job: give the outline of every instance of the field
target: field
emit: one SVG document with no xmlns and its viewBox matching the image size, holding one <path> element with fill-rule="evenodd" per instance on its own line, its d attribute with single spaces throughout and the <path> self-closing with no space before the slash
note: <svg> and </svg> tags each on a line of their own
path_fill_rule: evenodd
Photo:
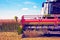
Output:
<svg viewBox="0 0 60 40">
<path fill-rule="evenodd" d="M 19 34 L 16 32 L 0 32 L 0 40 L 21 40 L 21 35 L 17 35 Z"/>
<path fill-rule="evenodd" d="M 18 35 L 18 33 L 16 32 L 0 32 L 0 40 L 60 40 L 60 37 L 44 37 L 32 38 L 21 38 L 22 35 Z"/>
<path fill-rule="evenodd" d="M 60 40 L 60 37 L 40 37 L 38 38 L 22 38 L 22 40 Z"/>
</svg>

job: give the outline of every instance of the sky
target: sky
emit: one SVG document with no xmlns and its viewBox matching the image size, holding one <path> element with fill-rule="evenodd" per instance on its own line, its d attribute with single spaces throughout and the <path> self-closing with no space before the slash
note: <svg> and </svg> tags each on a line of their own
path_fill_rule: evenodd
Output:
<svg viewBox="0 0 60 40">
<path fill-rule="evenodd" d="M 42 3 L 46 1 L 47 0 L 0 0 L 0 19 L 13 19 L 15 17 L 13 16 L 17 16 L 19 19 L 23 16 L 21 15 L 40 15 L 40 11 L 42 7 Z"/>
</svg>

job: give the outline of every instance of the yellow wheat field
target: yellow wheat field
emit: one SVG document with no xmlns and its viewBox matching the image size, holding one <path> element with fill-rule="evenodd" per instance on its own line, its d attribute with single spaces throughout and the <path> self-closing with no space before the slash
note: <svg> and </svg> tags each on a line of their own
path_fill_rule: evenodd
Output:
<svg viewBox="0 0 60 40">
<path fill-rule="evenodd" d="M 40 37 L 38 38 L 22 38 L 22 40 L 60 40 L 60 37 Z"/>
<path fill-rule="evenodd" d="M 32 38 L 24 38 L 20 37 L 23 35 L 18 35 L 18 33 L 16 32 L 0 32 L 0 40 L 60 40 L 60 37 L 44 37 Z"/>
<path fill-rule="evenodd" d="M 0 40 L 21 40 L 22 39 L 21 36 L 23 35 L 18 35 L 18 33 L 16 32 L 0 32 Z"/>
</svg>

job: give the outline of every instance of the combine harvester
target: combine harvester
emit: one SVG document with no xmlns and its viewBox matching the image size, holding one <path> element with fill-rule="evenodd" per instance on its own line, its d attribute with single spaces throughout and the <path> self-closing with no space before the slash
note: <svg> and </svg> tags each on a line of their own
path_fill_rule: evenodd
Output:
<svg viewBox="0 0 60 40">
<path fill-rule="evenodd" d="M 44 15 L 23 15 L 22 18 L 21 22 L 22 22 L 23 29 L 23 33 L 22 37 L 24 38 L 25 37 L 44 37 L 42 36 L 47 37 L 60 37 L 60 1 L 58 0 L 54 0 L 52 1 L 48 0 L 47 2 L 44 2 L 42 6 L 45 10 L 44 11 Z M 48 15 L 45 15 L 46 14 Z"/>
</svg>

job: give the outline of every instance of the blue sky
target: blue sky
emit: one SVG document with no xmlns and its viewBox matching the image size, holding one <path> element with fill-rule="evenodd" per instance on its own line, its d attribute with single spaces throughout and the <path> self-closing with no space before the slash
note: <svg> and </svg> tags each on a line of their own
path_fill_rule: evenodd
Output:
<svg viewBox="0 0 60 40">
<path fill-rule="evenodd" d="M 43 2 L 47 0 L 0 0 L 0 19 L 11 19 L 15 17 L 13 16 L 18 16 L 20 19 L 22 15 L 39 15 L 40 13 L 40 12 L 42 5 Z"/>
</svg>

